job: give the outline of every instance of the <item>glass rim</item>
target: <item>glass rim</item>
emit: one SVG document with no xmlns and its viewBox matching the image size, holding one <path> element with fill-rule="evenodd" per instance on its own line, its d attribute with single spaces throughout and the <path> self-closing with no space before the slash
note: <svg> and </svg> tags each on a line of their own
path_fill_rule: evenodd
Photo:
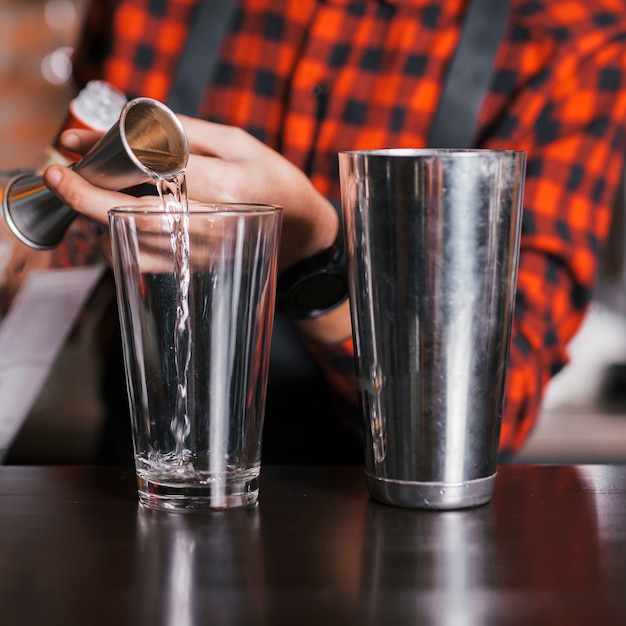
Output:
<svg viewBox="0 0 626 626">
<path fill-rule="evenodd" d="M 261 215 L 282 213 L 283 207 L 276 204 L 257 202 L 218 201 L 214 202 L 188 201 L 188 210 L 165 208 L 163 204 L 158 198 L 151 202 L 143 202 L 133 205 L 119 205 L 108 210 L 109 217 L 124 216 L 143 216 L 160 215 L 164 216 L 170 214 L 178 215 L 183 214 L 191 216 L 196 215 L 200 216 L 229 215 Z"/>
</svg>

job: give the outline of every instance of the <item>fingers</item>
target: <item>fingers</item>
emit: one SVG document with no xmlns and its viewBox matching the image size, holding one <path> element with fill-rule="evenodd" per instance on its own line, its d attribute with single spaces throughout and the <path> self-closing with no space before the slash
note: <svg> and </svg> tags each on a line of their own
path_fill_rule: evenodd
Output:
<svg viewBox="0 0 626 626">
<path fill-rule="evenodd" d="M 62 146 L 72 152 L 81 155 L 85 155 L 102 136 L 103 132 L 77 129 L 69 129 L 61 134 L 59 140 Z"/>
<path fill-rule="evenodd" d="M 104 224 L 108 223 L 108 211 L 114 207 L 140 204 L 141 200 L 122 193 L 100 189 L 88 183 L 80 176 L 68 168 L 60 166 L 51 166 L 44 172 L 44 181 L 47 187 L 57 195 L 64 202 L 74 210 Z"/>
<path fill-rule="evenodd" d="M 216 156 L 226 160 L 233 160 L 241 158 L 242 154 L 251 157 L 264 145 L 240 128 L 223 124 L 214 123 L 184 116 L 179 116 L 184 129 L 187 135 L 191 152 L 199 155 L 210 156 Z"/>
<path fill-rule="evenodd" d="M 179 118 L 182 124 L 188 139 L 190 152 L 198 155 L 211 156 L 217 155 L 217 146 L 214 137 L 218 129 L 212 127 L 218 125 L 212 123 L 181 115 Z"/>
<path fill-rule="evenodd" d="M 224 202 L 247 201 L 251 200 L 250 196 L 242 193 L 239 182 L 242 177 L 242 170 L 221 159 L 191 154 L 186 171 L 186 178 L 188 193 L 191 200 L 206 202 Z"/>
</svg>

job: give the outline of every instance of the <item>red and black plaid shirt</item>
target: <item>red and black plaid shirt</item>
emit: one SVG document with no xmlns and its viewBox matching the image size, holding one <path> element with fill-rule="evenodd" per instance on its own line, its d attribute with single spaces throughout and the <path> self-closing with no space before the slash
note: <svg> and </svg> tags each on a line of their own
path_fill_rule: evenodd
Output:
<svg viewBox="0 0 626 626">
<path fill-rule="evenodd" d="M 598 259 L 610 224 L 612 203 L 622 167 L 626 113 L 626 4 L 621 0 L 511 0 L 511 16 L 506 36 L 497 54 L 495 79 L 479 113 L 478 147 L 527 150 L 527 178 L 518 288 L 501 444 L 503 452 L 519 450 L 535 423 L 545 383 L 567 362 L 566 346 L 579 326 L 592 292 Z M 340 150 L 425 146 L 438 102 L 443 78 L 456 45 L 467 0 L 242 0 L 234 24 L 223 45 L 214 84 L 208 85 L 200 113 L 204 118 L 244 128 L 306 171 L 319 191 L 334 200 L 339 197 L 337 154 Z M 81 80 L 104 76 L 132 97 L 143 95 L 166 101 L 198 0 L 122 0 L 112 3 L 110 31 L 106 0 L 97 0 L 75 65 Z M 356 402 L 354 374 L 344 373 L 353 347 L 350 341 L 337 346 L 319 346 L 315 349 L 336 389 Z"/>
</svg>

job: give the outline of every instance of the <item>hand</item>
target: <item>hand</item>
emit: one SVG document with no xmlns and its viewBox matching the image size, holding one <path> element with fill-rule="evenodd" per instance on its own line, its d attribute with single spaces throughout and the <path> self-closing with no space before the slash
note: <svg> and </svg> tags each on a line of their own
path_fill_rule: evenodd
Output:
<svg viewBox="0 0 626 626">
<path fill-rule="evenodd" d="M 142 199 L 119 192 L 101 189 L 90 184 L 72 170 L 58 165 L 51 165 L 44 173 L 44 181 L 48 188 L 54 192 L 69 206 L 78 212 L 100 223 L 104 226 L 108 226 L 108 212 L 112 207 L 137 205 L 142 203 Z M 71 129 L 63 133 L 59 139 L 61 145 L 73 152 L 84 155 L 95 145 L 103 133 L 85 130 Z"/>
<path fill-rule="evenodd" d="M 191 154 L 186 172 L 188 193 L 191 200 L 202 202 L 249 202 L 278 204 L 284 208 L 283 231 L 279 260 L 279 271 L 331 245 L 336 237 L 339 225 L 335 209 L 313 186 L 305 174 L 279 154 L 241 129 L 180 116 L 189 140 Z M 73 209 L 106 224 L 108 210 L 115 206 L 141 204 L 141 199 L 124 194 L 95 188 L 66 168 L 50 167 L 45 174 L 45 183 Z M 97 134 L 72 130 L 62 135 L 62 142 L 69 149 L 83 154 L 96 141 Z"/>
<path fill-rule="evenodd" d="M 338 217 L 334 208 L 313 186 L 305 174 L 279 154 L 240 129 L 181 116 L 181 120 L 189 139 L 191 153 L 186 173 L 189 198 L 199 202 L 248 202 L 278 204 L 284 208 L 282 236 L 279 260 L 279 272 L 288 268 L 296 262 L 330 246 L 336 238 L 339 226 Z M 91 185 L 70 169 L 52 165 L 45 173 L 45 182 L 64 202 L 77 211 L 104 224 L 108 222 L 108 212 L 111 207 L 142 204 L 141 199 L 117 192 L 102 190 Z M 312 340 L 329 343 L 344 339 L 352 334 L 348 301 L 321 318 L 299 322 L 299 326 Z M 98 135 L 85 131 L 69 130 L 60 138 L 64 146 L 82 155 L 96 142 Z"/>
<path fill-rule="evenodd" d="M 304 173 L 279 154 L 239 128 L 180 117 L 189 139 L 191 154 L 187 171 L 189 195 L 193 200 L 253 202 L 277 204 L 284 208 L 283 229 L 279 263 L 279 269 L 285 269 L 296 262 L 330 246 L 335 240 L 339 226 L 337 213 L 330 203 L 315 189 Z"/>
</svg>

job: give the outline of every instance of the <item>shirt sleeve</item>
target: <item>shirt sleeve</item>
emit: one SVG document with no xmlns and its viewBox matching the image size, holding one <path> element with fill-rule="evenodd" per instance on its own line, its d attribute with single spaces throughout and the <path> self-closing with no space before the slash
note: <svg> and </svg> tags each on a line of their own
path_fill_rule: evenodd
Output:
<svg viewBox="0 0 626 626">
<path fill-rule="evenodd" d="M 624 124 L 626 117 L 626 43 L 619 39 L 607 44 L 590 45 L 586 50 L 574 47 L 557 62 L 544 88 L 530 93 L 518 118 L 512 142 L 527 149 L 527 168 L 520 261 L 501 439 L 501 450 L 505 456 L 522 448 L 537 420 L 546 383 L 568 362 L 567 345 L 580 327 L 594 290 L 598 265 L 610 227 L 613 203 L 623 166 Z M 497 138 L 494 147 L 501 143 Z"/>
<path fill-rule="evenodd" d="M 90 265 L 104 261 L 100 246 L 103 230 L 100 225 L 79 215 L 70 226 L 63 239 L 59 245 L 51 251 L 50 268 L 64 268 Z"/>
<path fill-rule="evenodd" d="M 494 136 L 484 147 L 523 149 L 527 151 L 527 171 L 517 291 L 510 349 L 500 447 L 503 460 L 523 447 L 537 420 L 546 383 L 568 362 L 567 345 L 580 326 L 592 296 L 598 263 L 610 225 L 612 204 L 623 165 L 624 121 L 626 117 L 626 88 L 625 45 L 617 42 L 578 59 L 575 64 L 570 56 L 555 66 L 555 75 L 540 89 L 530 91 L 509 110 L 511 117 L 502 127 L 515 129 L 509 136 Z M 322 365 L 331 386 L 344 405 L 353 407 L 358 404 L 351 339 L 335 344 L 310 346 Z"/>
</svg>

